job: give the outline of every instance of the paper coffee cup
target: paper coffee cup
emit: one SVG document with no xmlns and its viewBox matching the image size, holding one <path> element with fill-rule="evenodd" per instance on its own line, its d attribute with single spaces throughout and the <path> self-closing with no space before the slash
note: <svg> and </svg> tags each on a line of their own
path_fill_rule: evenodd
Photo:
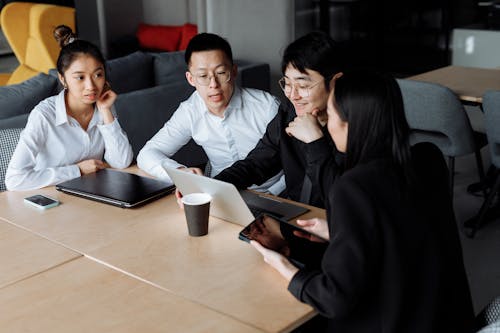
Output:
<svg viewBox="0 0 500 333">
<path fill-rule="evenodd" d="M 190 236 L 202 236 L 208 234 L 208 226 L 209 216 L 210 202 L 212 198 L 210 194 L 204 193 L 192 193 L 182 197 L 182 203 L 183 201 L 185 215 L 188 228 L 188 232 Z"/>
</svg>

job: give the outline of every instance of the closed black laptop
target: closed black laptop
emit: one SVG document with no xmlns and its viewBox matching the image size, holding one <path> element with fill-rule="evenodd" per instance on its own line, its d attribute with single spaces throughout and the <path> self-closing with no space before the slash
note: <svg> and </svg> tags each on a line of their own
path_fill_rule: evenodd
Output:
<svg viewBox="0 0 500 333">
<path fill-rule="evenodd" d="M 104 169 L 94 173 L 85 175 L 56 185 L 57 190 L 70 194 L 97 201 L 125 208 L 134 207 L 172 192 L 176 188 L 172 183 L 161 181 L 124 172 L 108 169 Z"/>
</svg>

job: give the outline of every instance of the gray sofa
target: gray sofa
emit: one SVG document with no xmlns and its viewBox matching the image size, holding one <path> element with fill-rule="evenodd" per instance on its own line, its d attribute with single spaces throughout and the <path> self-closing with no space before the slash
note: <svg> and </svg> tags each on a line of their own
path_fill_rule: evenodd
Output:
<svg viewBox="0 0 500 333">
<path fill-rule="evenodd" d="M 112 88 L 118 95 L 115 105 L 121 126 L 127 132 L 135 157 L 147 140 L 155 134 L 171 116 L 181 102 L 189 97 L 194 90 L 187 82 L 185 78 L 186 67 L 183 52 L 147 53 L 139 51 L 126 56 L 107 61 L 107 77 L 111 84 Z M 57 79 L 57 73 L 55 69 L 48 74 L 41 74 L 18 85 L 0 87 L 0 129 L 24 127 L 30 111 L 42 100 L 60 91 L 61 87 Z M 269 65 L 236 60 L 239 70 L 237 82 L 240 86 L 256 88 L 269 91 L 270 79 Z M 173 157 L 188 165 L 203 165 L 206 161 L 206 156 L 201 148 L 191 141 Z"/>
</svg>

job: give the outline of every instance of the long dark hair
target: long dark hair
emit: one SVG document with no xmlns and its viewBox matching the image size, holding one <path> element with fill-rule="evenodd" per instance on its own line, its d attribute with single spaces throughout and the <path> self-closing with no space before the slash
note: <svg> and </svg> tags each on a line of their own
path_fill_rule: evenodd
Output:
<svg viewBox="0 0 500 333">
<path fill-rule="evenodd" d="M 377 157 L 390 157 L 402 176 L 411 184 L 413 177 L 409 140 L 410 129 L 405 116 L 402 96 L 399 86 L 394 78 L 388 75 L 366 70 L 359 70 L 346 73 L 335 81 L 334 96 L 337 110 L 340 118 L 348 123 L 348 136 L 347 140 L 345 170 L 350 169 L 360 163 L 366 162 Z"/>
<path fill-rule="evenodd" d="M 77 57 L 82 54 L 87 54 L 91 56 L 101 63 L 105 71 L 105 59 L 97 46 L 87 41 L 79 39 L 77 37 L 70 28 L 64 25 L 60 25 L 55 28 L 53 33 L 56 40 L 61 48 L 57 61 L 57 69 L 60 74 L 63 75 Z"/>
</svg>

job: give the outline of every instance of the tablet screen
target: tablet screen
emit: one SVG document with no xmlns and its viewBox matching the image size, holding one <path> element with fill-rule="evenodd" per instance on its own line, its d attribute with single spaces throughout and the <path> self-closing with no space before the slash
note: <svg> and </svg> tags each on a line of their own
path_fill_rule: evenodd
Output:
<svg viewBox="0 0 500 333">
<path fill-rule="evenodd" d="M 293 246 L 298 243 L 311 243 L 303 237 L 297 236 L 293 231 L 299 231 L 303 234 L 310 234 L 310 233 L 285 221 L 282 221 L 268 215 L 262 214 L 240 232 L 239 238 L 245 241 L 255 240 L 265 247 L 275 251 L 287 257 L 293 262 L 298 265 L 302 261 L 297 254 Z"/>
</svg>

